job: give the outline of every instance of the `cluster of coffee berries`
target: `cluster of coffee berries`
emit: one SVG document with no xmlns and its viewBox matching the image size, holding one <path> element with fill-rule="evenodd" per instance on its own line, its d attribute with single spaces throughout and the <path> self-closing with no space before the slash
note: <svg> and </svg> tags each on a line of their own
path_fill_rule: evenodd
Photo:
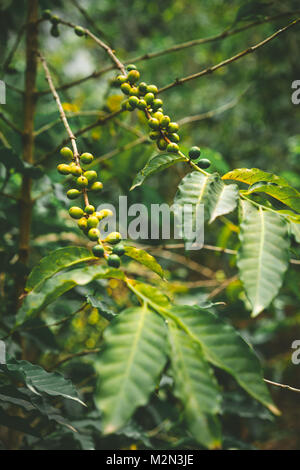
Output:
<svg viewBox="0 0 300 470">
<path fill-rule="evenodd" d="M 59 32 L 58 25 L 61 21 L 60 18 L 56 15 L 52 14 L 51 10 L 47 9 L 48 10 L 44 10 L 42 15 L 45 20 L 49 20 L 52 24 L 51 32 L 51 36 L 58 37 L 60 33 Z M 86 36 L 86 30 L 80 26 L 75 26 L 74 29 L 75 34 L 80 37 L 85 36 Z"/>
<path fill-rule="evenodd" d="M 115 267 L 119 267 L 121 263 L 120 257 L 125 254 L 125 249 L 121 243 L 121 234 L 118 232 L 112 232 L 102 242 L 100 230 L 98 228 L 99 222 L 105 218 L 113 215 L 112 211 L 108 209 L 104 209 L 100 211 L 96 211 L 95 207 L 88 202 L 83 210 L 80 206 L 72 206 L 69 210 L 70 216 L 78 221 L 78 226 L 89 239 L 97 243 L 92 249 L 94 256 L 105 258 L 109 266 Z M 92 154 L 86 152 L 76 158 L 70 148 L 65 147 L 59 152 L 68 163 L 62 163 L 57 166 L 58 172 L 63 175 L 70 175 L 73 177 L 72 182 L 72 187 L 67 192 L 68 199 L 73 200 L 83 196 L 85 201 L 88 201 L 87 196 L 89 192 L 97 192 L 102 190 L 103 186 L 102 182 L 98 181 L 98 176 L 96 171 L 83 168 L 92 162 L 94 158 Z"/>
<path fill-rule="evenodd" d="M 180 139 L 178 132 L 180 127 L 177 122 L 172 122 L 170 117 L 164 113 L 163 106 L 163 101 L 157 97 L 158 89 L 156 85 L 139 82 L 140 74 L 135 65 L 131 64 L 127 66 L 127 75 L 117 75 L 115 82 L 127 97 L 122 103 L 122 109 L 126 111 L 132 111 L 136 109 L 142 110 L 147 118 L 149 126 L 151 130 L 149 134 L 150 139 L 156 142 L 158 149 L 170 153 L 176 153 L 180 152 L 178 143 Z M 200 154 L 198 147 L 191 147 L 189 154 L 190 160 L 199 158 Z M 210 160 L 203 159 L 196 163 L 202 169 L 210 167 Z"/>
</svg>

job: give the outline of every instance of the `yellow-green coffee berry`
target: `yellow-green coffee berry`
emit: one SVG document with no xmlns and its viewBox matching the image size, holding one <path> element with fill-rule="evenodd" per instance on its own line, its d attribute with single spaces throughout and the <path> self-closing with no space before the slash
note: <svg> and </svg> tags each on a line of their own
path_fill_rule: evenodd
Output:
<svg viewBox="0 0 300 470">
<path fill-rule="evenodd" d="M 164 149 L 165 151 L 168 145 L 167 141 L 162 138 L 158 140 L 157 143 L 157 147 L 161 150 L 163 151 Z"/>
<path fill-rule="evenodd" d="M 124 94 L 129 95 L 130 93 L 131 87 L 129 83 L 126 82 L 121 85 L 121 89 Z"/>
<path fill-rule="evenodd" d="M 74 176 L 81 176 L 82 172 L 82 170 L 80 166 L 75 164 L 76 165 L 71 165 L 70 168 L 70 173 Z"/>
<path fill-rule="evenodd" d="M 162 107 L 163 103 L 164 102 L 160 99 L 154 99 L 152 103 L 151 102 L 151 106 L 153 110 L 154 111 L 155 111 Z"/>
<path fill-rule="evenodd" d="M 79 219 L 78 222 L 78 227 L 82 230 L 86 230 L 87 228 L 87 219 L 84 217 L 83 217 Z"/>
<path fill-rule="evenodd" d="M 93 161 L 94 157 L 91 153 L 86 152 L 84 153 L 80 156 L 80 161 L 84 164 L 89 164 Z"/>
<path fill-rule="evenodd" d="M 141 110 L 144 110 L 147 106 L 147 104 L 145 100 L 144 99 L 140 99 L 137 105 L 137 108 Z"/>
<path fill-rule="evenodd" d="M 95 228 L 97 227 L 99 223 L 99 219 L 95 216 L 90 216 L 87 220 L 87 227 L 90 228 Z"/>
<path fill-rule="evenodd" d="M 63 147 L 60 151 L 60 154 L 67 160 L 72 160 L 74 155 L 73 154 L 73 153 L 71 149 L 67 147 Z"/>
<path fill-rule="evenodd" d="M 113 212 L 109 209 L 102 209 L 101 211 L 97 212 L 96 213 L 97 218 L 100 220 L 101 220 L 106 217 L 110 217 L 113 216 Z"/>
<path fill-rule="evenodd" d="M 75 189 L 69 189 L 67 193 L 67 197 L 72 200 L 78 198 L 80 196 L 81 192 L 79 190 Z"/>
<path fill-rule="evenodd" d="M 178 143 L 180 140 L 180 138 L 178 134 L 176 133 L 172 133 L 174 134 L 170 134 L 167 136 L 171 142 L 173 142 Z"/>
<path fill-rule="evenodd" d="M 139 102 L 139 100 L 137 96 L 130 96 L 130 98 L 128 100 L 129 104 L 134 108 L 137 107 L 137 106 Z"/>
<path fill-rule="evenodd" d="M 146 94 L 147 90 L 147 84 L 145 82 L 141 82 L 138 86 L 139 92 L 139 94 L 143 96 L 144 95 Z"/>
<path fill-rule="evenodd" d="M 140 76 L 140 72 L 139 74 L 138 70 L 133 70 L 129 71 L 127 78 L 130 83 L 135 83 L 139 80 Z"/>
<path fill-rule="evenodd" d="M 127 68 L 128 71 L 135 70 L 137 69 L 135 65 L 133 64 L 129 64 L 128 63 Z"/>
<path fill-rule="evenodd" d="M 164 116 L 162 112 L 156 111 L 158 112 L 156 112 L 151 116 L 154 118 L 158 119 L 160 121 Z"/>
<path fill-rule="evenodd" d="M 160 127 L 163 128 L 167 128 L 167 127 L 170 123 L 170 117 L 166 115 L 165 115 L 161 118 L 160 123 Z"/>
<path fill-rule="evenodd" d="M 179 126 L 176 122 L 173 122 L 169 123 L 169 124 L 167 128 L 167 132 L 171 133 L 175 133 L 179 130 Z"/>
<path fill-rule="evenodd" d="M 99 230 L 95 228 L 91 228 L 88 232 L 88 238 L 92 241 L 97 241 L 100 237 L 100 232 Z"/>
<path fill-rule="evenodd" d="M 85 28 L 79 27 L 81 26 L 76 26 L 74 29 L 76 35 L 80 37 L 84 36 L 86 33 L 84 29 Z"/>
<path fill-rule="evenodd" d="M 117 268 L 120 267 L 121 262 L 120 257 L 116 254 L 112 254 L 108 256 L 107 261 L 108 265 L 111 267 Z"/>
<path fill-rule="evenodd" d="M 130 96 L 134 96 L 138 97 L 139 95 L 139 91 L 137 87 L 133 86 L 132 86 L 129 93 Z"/>
<path fill-rule="evenodd" d="M 117 79 L 115 79 L 117 84 L 122 85 L 122 84 L 127 82 L 127 77 L 124 75 L 120 75 L 115 78 Z"/>
<path fill-rule="evenodd" d="M 90 204 L 86 206 L 84 212 L 85 210 L 85 213 L 89 214 L 93 214 L 95 211 L 95 207 L 92 205 Z"/>
<path fill-rule="evenodd" d="M 147 93 L 144 97 L 144 99 L 149 106 L 153 101 L 154 99 L 154 94 L 152 93 Z"/>
<path fill-rule="evenodd" d="M 98 181 L 95 182 L 91 185 L 90 190 L 97 192 L 102 190 L 103 188 L 103 183 Z"/>
<path fill-rule="evenodd" d="M 87 187 L 89 182 L 88 183 L 88 179 L 84 176 L 79 176 L 76 181 L 77 185 L 82 188 Z"/>
<path fill-rule="evenodd" d="M 167 151 L 171 153 L 177 153 L 179 150 L 179 146 L 175 143 L 171 142 L 173 143 L 169 143 L 167 147 Z"/>
<path fill-rule="evenodd" d="M 92 251 L 95 257 L 99 257 L 100 258 L 104 256 L 105 251 L 103 246 L 99 244 L 97 245 L 95 245 L 92 249 Z"/>
<path fill-rule="evenodd" d="M 94 182 L 97 178 L 97 176 L 98 176 L 96 171 L 92 170 L 88 170 L 83 173 L 83 176 L 87 178 L 89 182 L 90 183 Z"/>
<path fill-rule="evenodd" d="M 60 174 L 65 175 L 71 174 L 70 173 L 71 167 L 68 165 L 64 164 L 60 164 L 57 166 L 57 170 Z"/>
<path fill-rule="evenodd" d="M 161 134 L 159 131 L 151 131 L 149 134 L 149 138 L 152 140 L 156 140 L 160 138 Z"/>
<path fill-rule="evenodd" d="M 80 219 L 84 214 L 83 210 L 80 207 L 74 206 L 70 208 L 69 211 L 70 216 L 75 219 Z"/>
<path fill-rule="evenodd" d="M 112 232 L 106 237 L 105 242 L 106 242 L 112 245 L 118 244 L 121 240 L 122 238 L 120 233 L 118 232 Z"/>
<path fill-rule="evenodd" d="M 147 93 L 150 93 L 157 94 L 158 90 L 156 86 L 152 84 L 151 84 L 147 86 Z"/>
<path fill-rule="evenodd" d="M 155 130 L 159 128 L 159 124 L 160 124 L 158 119 L 154 118 L 150 118 L 148 121 L 149 126 L 153 129 Z"/>
</svg>

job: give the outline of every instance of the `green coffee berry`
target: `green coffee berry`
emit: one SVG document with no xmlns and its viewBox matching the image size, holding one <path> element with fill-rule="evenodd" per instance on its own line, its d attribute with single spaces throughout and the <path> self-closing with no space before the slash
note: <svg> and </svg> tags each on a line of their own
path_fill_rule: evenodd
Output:
<svg viewBox="0 0 300 470">
<path fill-rule="evenodd" d="M 96 213 L 99 220 L 101 220 L 106 217 L 113 216 L 113 212 L 109 209 L 102 209 L 101 211 L 97 212 Z"/>
<path fill-rule="evenodd" d="M 127 77 L 124 75 L 118 75 L 115 80 L 117 84 L 122 85 L 122 84 L 127 82 Z"/>
<path fill-rule="evenodd" d="M 160 121 L 160 127 L 165 128 L 170 124 L 170 117 L 166 115 L 162 117 Z"/>
<path fill-rule="evenodd" d="M 139 100 L 137 96 L 130 96 L 130 98 L 128 100 L 129 104 L 134 108 L 137 107 L 137 106 L 139 102 Z"/>
<path fill-rule="evenodd" d="M 63 147 L 60 151 L 60 153 L 64 158 L 68 160 L 72 160 L 74 155 L 73 154 L 72 150 L 71 149 L 67 147 Z"/>
<path fill-rule="evenodd" d="M 155 111 L 162 107 L 163 103 L 164 102 L 160 99 L 154 99 L 151 105 L 152 109 Z"/>
<path fill-rule="evenodd" d="M 74 176 L 81 176 L 82 172 L 82 170 L 80 166 L 75 164 L 76 165 L 71 165 L 70 168 L 70 173 Z"/>
<path fill-rule="evenodd" d="M 117 268 L 120 267 L 121 262 L 120 257 L 116 254 L 112 254 L 108 256 L 107 261 L 107 262 L 109 266 Z"/>
<path fill-rule="evenodd" d="M 124 94 L 128 95 L 130 94 L 131 86 L 130 87 L 129 83 L 125 82 L 127 83 L 123 83 L 121 86 L 121 89 Z"/>
<path fill-rule="evenodd" d="M 176 122 L 173 122 L 169 123 L 169 124 L 167 128 L 167 132 L 171 133 L 175 133 L 179 130 L 179 126 Z"/>
<path fill-rule="evenodd" d="M 128 71 L 135 70 L 136 70 L 136 66 L 133 64 L 129 64 L 128 66 L 127 64 L 127 69 Z"/>
<path fill-rule="evenodd" d="M 179 150 L 179 146 L 175 143 L 171 142 L 173 143 L 169 143 L 167 147 L 167 151 L 171 153 L 177 153 Z"/>
<path fill-rule="evenodd" d="M 75 219 L 80 219 L 84 214 L 83 210 L 80 207 L 74 206 L 70 208 L 69 211 L 70 216 Z"/>
<path fill-rule="evenodd" d="M 51 10 L 47 9 L 48 10 L 44 10 L 42 14 L 42 16 L 43 18 L 49 20 L 47 19 L 51 19 L 52 15 Z"/>
<path fill-rule="evenodd" d="M 80 161 L 84 164 L 89 164 L 93 161 L 94 157 L 93 155 L 87 152 L 85 153 L 83 153 L 80 157 Z"/>
<path fill-rule="evenodd" d="M 190 148 L 189 152 L 189 156 L 191 159 L 195 159 L 199 157 L 201 153 L 200 148 L 196 146 L 194 146 Z"/>
<path fill-rule="evenodd" d="M 144 110 L 147 106 L 147 104 L 145 100 L 144 99 L 140 99 L 137 105 L 137 108 L 141 110 Z"/>
<path fill-rule="evenodd" d="M 150 93 L 157 94 L 158 90 L 158 89 L 155 85 L 151 84 L 147 86 L 147 93 Z"/>
<path fill-rule="evenodd" d="M 79 219 L 78 222 L 78 227 L 82 230 L 86 230 L 87 228 L 87 219 L 84 217 L 83 217 Z"/>
<path fill-rule="evenodd" d="M 78 186 L 83 188 L 88 186 L 88 179 L 84 176 L 79 176 L 76 181 Z"/>
<path fill-rule="evenodd" d="M 137 87 L 133 86 L 130 88 L 129 95 L 132 96 L 138 97 L 139 95 L 139 91 Z"/>
<path fill-rule="evenodd" d="M 152 103 L 154 99 L 154 94 L 152 93 L 147 93 L 144 97 L 145 100 L 148 105 Z"/>
<path fill-rule="evenodd" d="M 163 151 L 164 149 L 165 151 L 168 145 L 167 141 L 162 138 L 158 140 L 157 143 L 157 147 L 161 150 Z"/>
<path fill-rule="evenodd" d="M 140 72 L 139 74 L 138 70 L 133 70 L 129 71 L 127 78 L 129 82 L 133 84 L 134 83 L 135 83 L 139 80 L 140 76 Z"/>
<path fill-rule="evenodd" d="M 84 36 L 86 33 L 84 29 L 85 28 L 79 27 L 81 26 L 76 26 L 74 29 L 76 35 L 80 37 Z"/>
<path fill-rule="evenodd" d="M 67 193 L 67 197 L 72 200 L 78 198 L 80 196 L 81 192 L 79 190 L 75 189 L 69 189 Z"/>
<path fill-rule="evenodd" d="M 127 100 L 126 106 L 126 110 L 131 112 L 135 109 L 129 102 L 129 100 Z"/>
<path fill-rule="evenodd" d="M 58 35 L 60 35 L 59 30 L 56 24 L 53 24 L 52 29 L 51 27 L 50 33 L 52 36 L 56 38 L 60 36 Z"/>
<path fill-rule="evenodd" d="M 155 130 L 159 128 L 159 124 L 160 124 L 158 120 L 159 119 L 154 118 L 150 118 L 148 121 L 149 126 L 153 129 L 155 129 Z"/>
<path fill-rule="evenodd" d="M 121 109 L 125 111 L 127 110 L 128 99 L 127 101 L 127 99 L 121 103 Z"/>
<path fill-rule="evenodd" d="M 144 95 L 146 94 L 147 90 L 147 84 L 145 82 L 141 82 L 138 87 L 139 91 L 139 94 Z"/>
<path fill-rule="evenodd" d="M 91 228 L 88 232 L 88 238 L 92 241 L 97 241 L 100 237 L 100 232 L 99 230 L 95 228 Z"/>
<path fill-rule="evenodd" d="M 90 204 L 86 206 L 85 209 L 85 213 L 89 214 L 93 214 L 95 211 L 95 207 L 92 205 Z"/>
<path fill-rule="evenodd" d="M 160 122 L 161 120 L 164 116 L 162 112 L 156 111 L 158 112 L 156 112 L 151 116 L 154 118 L 158 119 Z"/>
<path fill-rule="evenodd" d="M 103 187 L 103 183 L 98 181 L 95 182 L 91 185 L 90 190 L 97 192 L 97 191 L 101 191 Z"/>
<path fill-rule="evenodd" d="M 60 174 L 65 175 L 66 175 L 70 174 L 71 168 L 69 165 L 65 164 L 60 164 L 57 166 L 57 170 Z"/>
<path fill-rule="evenodd" d="M 160 138 L 161 134 L 159 131 L 151 131 L 149 134 L 150 139 L 152 140 L 156 140 Z"/>
<path fill-rule="evenodd" d="M 87 227 L 90 228 L 95 228 L 97 227 L 99 223 L 99 219 L 95 216 L 90 216 L 87 220 Z"/>
<path fill-rule="evenodd" d="M 198 161 L 197 164 L 201 169 L 206 169 L 210 167 L 211 163 L 211 161 L 207 159 L 202 159 Z"/>
<path fill-rule="evenodd" d="M 106 237 L 105 242 L 106 242 L 113 245 L 118 244 L 121 240 L 122 238 L 120 233 L 118 232 L 112 232 Z"/>
<path fill-rule="evenodd" d="M 119 243 L 119 244 L 113 247 L 112 253 L 117 255 L 119 256 L 123 256 L 125 253 L 125 248 L 123 244 L 121 243 Z"/>
<path fill-rule="evenodd" d="M 56 15 L 51 15 L 51 23 L 52 21 L 53 25 L 57 25 L 60 21 L 60 18 Z"/>
<path fill-rule="evenodd" d="M 83 173 L 83 176 L 87 178 L 89 182 L 90 183 L 91 183 L 97 179 L 97 175 L 98 176 L 96 171 L 92 170 L 88 170 Z"/>
<path fill-rule="evenodd" d="M 168 137 L 171 142 L 173 142 L 178 143 L 180 140 L 180 138 L 178 134 L 176 133 L 172 133 L 174 134 L 169 134 Z"/>
<path fill-rule="evenodd" d="M 103 246 L 99 244 L 95 245 L 92 249 L 92 251 L 95 257 L 99 257 L 100 258 L 104 256 L 105 251 Z"/>
</svg>

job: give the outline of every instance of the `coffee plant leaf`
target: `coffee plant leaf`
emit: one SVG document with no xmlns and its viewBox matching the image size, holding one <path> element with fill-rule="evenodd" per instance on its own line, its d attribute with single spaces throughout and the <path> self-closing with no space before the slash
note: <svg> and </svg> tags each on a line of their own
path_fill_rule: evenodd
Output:
<svg viewBox="0 0 300 470">
<path fill-rule="evenodd" d="M 184 160 L 184 158 L 179 155 L 173 154 L 175 155 L 169 154 L 159 154 L 151 157 L 142 170 L 140 170 L 133 182 L 133 183 L 130 189 L 131 190 L 135 189 L 136 187 L 140 186 L 144 183 L 145 179 L 153 174 L 163 170 L 173 165 L 174 164 Z"/>
</svg>

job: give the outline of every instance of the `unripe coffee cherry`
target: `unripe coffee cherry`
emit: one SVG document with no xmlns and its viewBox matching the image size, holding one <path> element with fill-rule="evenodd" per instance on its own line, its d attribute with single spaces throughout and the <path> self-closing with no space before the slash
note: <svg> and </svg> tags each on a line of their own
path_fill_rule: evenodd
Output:
<svg viewBox="0 0 300 470">
<path fill-rule="evenodd" d="M 162 117 L 160 121 L 160 127 L 162 128 L 166 128 L 170 123 L 170 117 L 166 115 Z"/>
<path fill-rule="evenodd" d="M 123 83 L 121 86 L 121 89 L 124 94 L 128 95 L 130 94 L 131 86 L 130 87 L 129 83 L 125 82 L 127 83 Z"/>
<path fill-rule="evenodd" d="M 80 196 L 81 192 L 79 190 L 75 189 L 70 189 L 67 193 L 67 197 L 72 200 L 78 198 Z"/>
<path fill-rule="evenodd" d="M 90 183 L 91 183 L 97 179 L 97 175 L 98 176 L 96 171 L 92 170 L 88 170 L 83 173 L 83 176 L 87 178 L 89 182 Z"/>
<path fill-rule="evenodd" d="M 106 242 L 110 244 L 114 245 L 118 244 L 121 240 L 122 238 L 120 233 L 118 232 L 112 232 L 106 237 L 105 242 Z"/>
<path fill-rule="evenodd" d="M 51 23 L 52 21 L 53 25 L 57 25 L 60 21 L 60 18 L 56 15 L 51 15 Z"/>
<path fill-rule="evenodd" d="M 138 70 L 133 70 L 129 71 L 127 78 L 129 82 L 133 84 L 134 83 L 135 83 L 139 80 L 140 76 L 140 72 L 139 74 Z"/>
<path fill-rule="evenodd" d="M 52 29 L 51 27 L 50 33 L 52 36 L 56 38 L 60 36 L 58 35 L 60 35 L 59 30 L 56 24 L 53 24 Z"/>
<path fill-rule="evenodd" d="M 92 249 L 92 251 L 95 257 L 99 257 L 100 258 L 104 256 L 105 251 L 103 246 L 99 244 L 97 245 L 95 245 Z"/>
<path fill-rule="evenodd" d="M 139 102 L 139 100 L 137 96 L 130 96 L 130 98 L 128 100 L 129 104 L 134 108 L 137 107 L 137 106 Z"/>
<path fill-rule="evenodd" d="M 80 157 L 80 161 L 84 164 L 89 164 L 93 161 L 94 157 L 93 155 L 87 152 L 85 153 L 83 153 Z"/>
<path fill-rule="evenodd" d="M 99 223 L 99 219 L 95 216 L 90 216 L 87 220 L 87 227 L 90 228 L 95 228 L 97 227 Z"/>
<path fill-rule="evenodd" d="M 155 111 L 161 108 L 163 104 L 163 101 L 160 99 L 154 99 L 152 103 L 151 104 L 152 109 Z"/>
<path fill-rule="evenodd" d="M 114 255 L 115 254 L 119 256 L 123 256 L 125 253 L 125 248 L 123 244 L 121 243 L 117 244 L 119 245 L 114 246 L 112 251 Z"/>
<path fill-rule="evenodd" d="M 148 105 L 152 103 L 154 99 L 154 94 L 152 93 L 147 93 L 144 97 L 145 100 Z"/>
<path fill-rule="evenodd" d="M 81 167 L 75 164 L 76 165 L 71 165 L 70 168 L 70 173 L 74 176 L 81 176 L 82 172 L 82 171 Z"/>
<path fill-rule="evenodd" d="M 139 95 L 139 91 L 137 87 L 133 86 L 130 89 L 129 95 L 131 96 L 135 96 L 138 97 Z"/>
<path fill-rule="evenodd" d="M 151 84 L 147 86 L 147 93 L 150 93 L 157 94 L 158 90 L 156 86 L 156 85 Z"/>
<path fill-rule="evenodd" d="M 147 84 L 145 82 L 141 82 L 138 87 L 139 91 L 139 92 L 141 95 L 145 95 L 147 91 Z"/>
<path fill-rule="evenodd" d="M 126 82 L 127 82 L 127 77 L 124 75 L 118 75 L 115 80 L 117 84 L 121 85 Z"/>
<path fill-rule="evenodd" d="M 128 64 L 127 67 L 128 72 L 129 71 L 134 70 L 136 70 L 136 66 L 133 64 Z"/>
<path fill-rule="evenodd" d="M 168 145 L 167 141 L 162 138 L 158 140 L 157 145 L 158 148 L 163 151 L 164 149 L 165 151 Z"/>
<path fill-rule="evenodd" d="M 44 10 L 42 14 L 42 16 L 43 18 L 49 20 L 47 19 L 51 19 L 52 15 L 51 10 L 47 9 L 48 10 Z"/>
<path fill-rule="evenodd" d="M 179 130 L 179 126 L 176 122 L 172 122 L 168 124 L 167 131 L 170 133 L 175 133 Z"/>
<path fill-rule="evenodd" d="M 72 160 L 73 158 L 73 153 L 71 149 L 67 147 L 63 147 L 60 151 L 60 154 L 67 160 Z"/>
<path fill-rule="evenodd" d="M 78 222 L 78 227 L 82 230 L 86 230 L 87 228 L 87 219 L 84 217 L 83 217 L 79 219 Z"/>
<path fill-rule="evenodd" d="M 92 241 L 97 241 L 100 237 L 100 232 L 99 230 L 95 228 L 91 228 L 88 232 L 88 238 Z"/>
<path fill-rule="evenodd" d="M 171 153 L 177 153 L 179 150 L 179 146 L 175 143 L 169 143 L 167 147 L 167 151 Z"/>
<path fill-rule="evenodd" d="M 90 204 L 86 206 L 85 209 L 85 213 L 89 214 L 93 214 L 95 211 L 95 207 L 92 205 Z"/>
<path fill-rule="evenodd" d="M 79 176 L 76 181 L 77 185 L 82 188 L 87 187 L 88 185 L 88 180 L 87 178 L 83 176 Z"/>
<path fill-rule="evenodd" d="M 196 146 L 194 146 L 190 148 L 189 152 L 189 156 L 191 159 L 195 159 L 199 157 L 201 153 L 200 148 Z"/>
<path fill-rule="evenodd" d="M 76 26 L 74 29 L 76 35 L 80 37 L 84 36 L 86 33 L 84 29 L 85 28 L 79 27 L 81 26 Z"/>
<path fill-rule="evenodd" d="M 156 111 L 158 112 L 156 112 L 151 116 L 154 118 L 158 119 L 160 121 L 164 116 L 162 112 Z"/>
<path fill-rule="evenodd" d="M 113 212 L 109 209 L 102 209 L 101 211 L 97 212 L 97 218 L 98 216 L 99 220 L 101 220 L 106 217 L 110 217 L 113 216 Z"/>
<path fill-rule="evenodd" d="M 108 265 L 112 267 L 119 268 L 121 263 L 120 257 L 116 254 L 112 254 L 108 256 L 107 261 Z"/>
<path fill-rule="evenodd" d="M 155 129 L 155 130 L 159 128 L 159 124 L 160 124 L 158 120 L 159 119 L 154 118 L 150 118 L 148 121 L 149 126 L 153 129 Z"/>
<path fill-rule="evenodd" d="M 197 164 L 201 169 L 205 169 L 209 168 L 211 164 L 210 160 L 206 159 L 201 159 L 201 161 L 200 159 L 198 163 L 197 161 Z"/>
<path fill-rule="evenodd" d="M 97 192 L 102 190 L 103 186 L 103 183 L 98 181 L 95 182 L 91 185 L 90 190 Z"/>
<path fill-rule="evenodd" d="M 126 110 L 130 112 L 131 112 L 135 109 L 129 102 L 129 100 L 127 100 L 126 106 Z"/>
<path fill-rule="evenodd" d="M 70 174 L 71 168 L 69 165 L 64 164 L 60 164 L 57 166 L 57 170 L 60 174 L 65 175 L 66 175 Z"/>
<path fill-rule="evenodd" d="M 141 110 L 144 110 L 147 106 L 147 104 L 145 100 L 144 99 L 140 99 L 137 105 L 137 108 Z"/>
<path fill-rule="evenodd" d="M 169 134 L 168 137 L 171 142 L 173 142 L 178 143 L 180 140 L 180 138 L 178 134 L 176 133 L 172 133 L 174 134 Z"/>
<path fill-rule="evenodd" d="M 75 219 L 80 219 L 84 214 L 83 210 L 79 207 L 74 206 L 70 208 L 69 211 L 70 216 Z"/>
<path fill-rule="evenodd" d="M 159 131 L 151 131 L 149 134 L 150 139 L 152 140 L 156 140 L 160 138 L 161 134 Z"/>
</svg>

